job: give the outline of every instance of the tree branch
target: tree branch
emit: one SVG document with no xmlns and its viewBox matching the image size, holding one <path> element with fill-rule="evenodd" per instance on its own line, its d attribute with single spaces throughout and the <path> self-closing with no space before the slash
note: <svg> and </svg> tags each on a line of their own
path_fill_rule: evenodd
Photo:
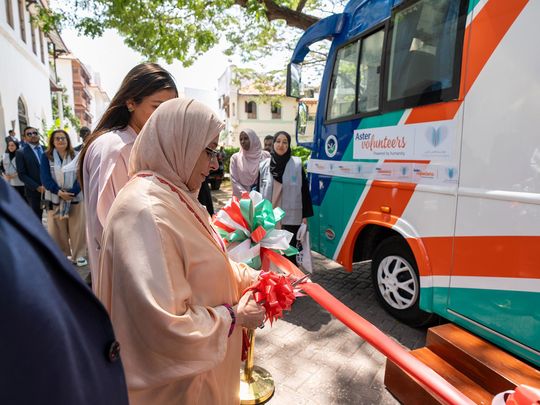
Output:
<svg viewBox="0 0 540 405">
<path fill-rule="evenodd" d="M 315 23 L 319 21 L 319 18 L 285 7 L 278 5 L 271 0 L 262 0 L 266 8 L 266 14 L 269 21 L 276 20 L 285 20 L 288 26 L 294 27 L 305 30 Z M 236 4 L 243 8 L 247 8 L 247 0 L 235 0 L 235 4 Z"/>
<path fill-rule="evenodd" d="M 308 0 L 300 0 L 300 1 L 296 9 L 297 12 L 301 12 L 303 9 L 307 1 Z"/>
</svg>

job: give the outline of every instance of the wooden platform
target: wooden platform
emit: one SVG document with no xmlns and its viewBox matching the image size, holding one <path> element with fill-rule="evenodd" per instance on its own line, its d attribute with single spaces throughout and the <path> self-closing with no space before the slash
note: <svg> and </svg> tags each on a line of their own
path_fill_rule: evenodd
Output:
<svg viewBox="0 0 540 405">
<path fill-rule="evenodd" d="M 489 405 L 494 395 L 506 390 L 513 389 L 518 385 L 524 384 L 540 388 L 540 371 L 534 368 L 488 342 L 451 323 L 428 329 L 426 346 L 410 353 L 427 365 L 476 403 Z M 387 388 L 399 401 L 406 405 L 440 404 L 441 403 L 394 363 L 387 359 L 385 377 L 384 381 Z"/>
</svg>

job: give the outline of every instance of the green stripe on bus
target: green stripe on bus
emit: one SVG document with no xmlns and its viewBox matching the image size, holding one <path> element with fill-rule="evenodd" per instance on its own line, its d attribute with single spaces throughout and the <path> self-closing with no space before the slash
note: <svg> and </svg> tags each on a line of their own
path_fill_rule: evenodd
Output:
<svg viewBox="0 0 540 405">
<path fill-rule="evenodd" d="M 497 333 L 520 342 L 534 350 L 540 351 L 540 319 L 532 315 L 530 309 L 540 307 L 540 293 L 515 291 L 461 288 L 434 287 L 436 288 L 422 288 L 420 296 L 420 308 L 437 314 L 468 329 L 501 347 L 518 355 L 540 366 L 540 357 L 506 339 L 499 337 Z M 489 329 L 476 326 L 475 322 L 483 325 Z M 454 312 L 462 316 L 457 316 Z M 432 303 L 428 302 L 432 299 Z"/>
</svg>

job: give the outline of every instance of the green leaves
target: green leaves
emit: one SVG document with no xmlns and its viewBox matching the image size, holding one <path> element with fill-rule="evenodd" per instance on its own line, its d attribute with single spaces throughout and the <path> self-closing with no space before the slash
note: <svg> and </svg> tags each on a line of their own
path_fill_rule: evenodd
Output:
<svg viewBox="0 0 540 405">
<path fill-rule="evenodd" d="M 150 60 L 164 59 L 169 63 L 177 59 L 187 66 L 191 64 L 202 54 L 218 43 L 222 39 L 226 39 L 229 45 L 226 54 L 239 53 L 244 61 L 257 59 L 266 54 L 278 44 L 291 39 L 291 35 L 286 35 L 292 26 L 305 28 L 306 21 L 317 21 L 317 17 L 295 11 L 302 0 L 74 0 L 58 0 L 58 7 L 53 10 L 41 8 L 38 18 L 45 31 L 63 26 L 75 27 L 81 34 L 92 37 L 101 36 L 106 29 L 115 29 L 124 37 L 126 44 Z M 311 0 L 305 2 L 304 10 L 308 13 L 314 11 L 319 5 L 317 1 Z M 295 29 L 296 36 L 302 30 Z"/>
</svg>

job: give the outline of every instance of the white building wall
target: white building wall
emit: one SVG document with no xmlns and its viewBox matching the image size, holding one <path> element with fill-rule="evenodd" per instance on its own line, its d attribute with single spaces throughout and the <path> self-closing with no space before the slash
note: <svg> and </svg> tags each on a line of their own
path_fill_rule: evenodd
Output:
<svg viewBox="0 0 540 405">
<path fill-rule="evenodd" d="M 102 90 L 99 86 L 94 85 L 89 88 L 92 98 L 90 108 L 90 112 L 93 117 L 91 130 L 93 130 L 96 127 L 107 108 L 109 106 L 110 100 L 106 92 Z"/>
<path fill-rule="evenodd" d="M 66 92 L 68 99 L 68 103 L 74 113 L 75 109 L 74 103 L 73 80 L 72 63 L 71 58 L 62 57 L 62 56 L 57 59 L 56 64 L 56 70 L 59 82 L 60 85 L 66 88 Z"/>
<path fill-rule="evenodd" d="M 14 0 L 7 0 L 12 3 L 14 29 L 7 23 L 6 1 L 0 1 L 0 53 L 2 62 L 0 64 L 0 150 L 4 150 L 4 139 L 9 129 L 15 128 L 17 137 L 20 137 L 17 101 L 21 96 L 26 106 L 28 125 L 35 126 L 41 132 L 52 124 L 52 114 L 49 75 L 48 54 L 45 49 L 45 64 L 41 60 L 39 37 L 40 33 L 36 29 L 36 53 L 33 52 L 32 47 L 30 20 L 28 10 L 24 9 L 24 17 L 26 29 L 26 44 L 21 38 L 19 22 L 18 3 Z M 47 40 L 44 36 L 43 45 L 46 49 Z"/>
<path fill-rule="evenodd" d="M 297 103 L 295 99 L 284 96 L 280 97 L 281 107 L 281 118 L 277 119 L 272 118 L 271 107 L 271 103 L 269 100 L 262 102 L 269 97 L 262 97 L 258 95 L 253 95 L 239 94 L 239 90 L 233 83 L 233 66 L 229 66 L 218 80 L 217 91 L 218 98 L 229 97 L 229 117 L 226 117 L 223 105 L 221 111 L 225 119 L 226 129 L 229 135 L 223 143 L 227 145 L 239 147 L 239 135 L 242 130 L 247 129 L 253 129 L 259 137 L 262 143 L 266 135 L 272 135 L 279 131 L 286 131 L 291 135 L 293 144 L 296 144 L 295 138 L 296 126 Z M 245 102 L 254 101 L 257 103 L 257 119 L 250 119 L 245 111 Z M 277 98 L 272 97 L 273 101 Z"/>
<path fill-rule="evenodd" d="M 256 96 L 238 95 L 236 112 L 238 119 L 238 124 L 234 129 L 232 135 L 232 141 L 235 146 L 239 146 L 239 135 L 242 130 L 249 128 L 254 130 L 260 138 L 262 143 L 266 135 L 273 135 L 279 131 L 286 131 L 291 135 L 293 144 L 295 144 L 295 120 L 297 108 L 297 104 L 295 99 L 284 97 L 280 98 L 281 106 L 281 119 L 272 119 L 270 102 L 263 102 L 260 98 Z M 257 119 L 250 119 L 245 111 L 245 102 L 254 101 L 257 103 Z"/>
</svg>

